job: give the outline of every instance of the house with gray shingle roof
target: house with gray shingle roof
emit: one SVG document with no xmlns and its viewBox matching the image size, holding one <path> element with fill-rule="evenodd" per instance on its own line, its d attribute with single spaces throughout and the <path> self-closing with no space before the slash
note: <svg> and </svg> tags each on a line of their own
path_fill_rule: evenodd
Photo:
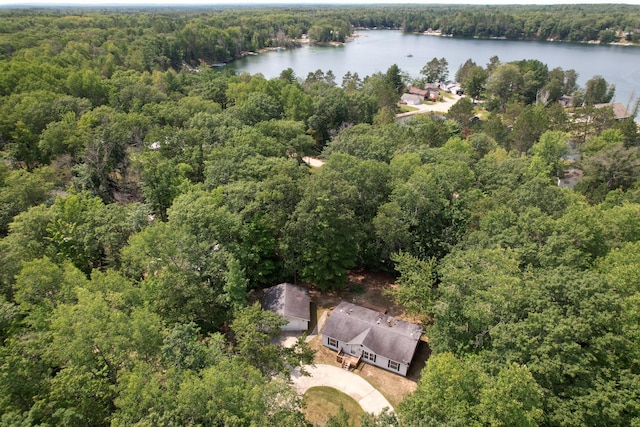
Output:
<svg viewBox="0 0 640 427">
<path fill-rule="evenodd" d="M 337 351 L 341 354 L 348 354 L 365 362 L 401 375 L 406 376 L 423 331 L 422 327 L 370 309 L 346 302 L 341 302 L 330 314 L 322 330 L 322 342 L 324 346 Z"/>
<path fill-rule="evenodd" d="M 309 329 L 310 315 L 310 300 L 308 290 L 299 286 L 288 283 L 283 283 L 263 290 L 262 309 L 272 311 L 282 316 L 289 322 L 281 328 L 284 331 L 305 331 Z"/>
</svg>

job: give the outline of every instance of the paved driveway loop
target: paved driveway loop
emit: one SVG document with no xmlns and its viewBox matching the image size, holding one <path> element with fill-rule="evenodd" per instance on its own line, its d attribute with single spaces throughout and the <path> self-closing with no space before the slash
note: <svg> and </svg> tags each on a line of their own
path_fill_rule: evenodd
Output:
<svg viewBox="0 0 640 427">
<path fill-rule="evenodd" d="M 292 373 L 291 379 L 298 392 L 303 395 L 308 388 L 319 386 L 325 386 L 334 388 L 354 398 L 362 407 L 364 411 L 368 413 L 379 414 L 386 407 L 393 410 L 391 405 L 384 396 L 365 380 L 359 376 L 346 370 L 333 366 L 321 364 L 313 366 L 306 366 L 305 369 L 312 375 L 308 376 L 301 376 L 298 369 Z"/>
</svg>

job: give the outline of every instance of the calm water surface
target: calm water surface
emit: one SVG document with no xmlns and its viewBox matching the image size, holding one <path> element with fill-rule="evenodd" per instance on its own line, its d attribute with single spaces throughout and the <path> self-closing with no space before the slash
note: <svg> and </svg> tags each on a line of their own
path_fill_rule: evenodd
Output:
<svg viewBox="0 0 640 427">
<path fill-rule="evenodd" d="M 278 51 L 247 57 L 228 65 L 238 71 L 253 74 L 261 73 L 267 78 L 277 77 L 283 69 L 292 68 L 298 77 L 305 78 L 309 72 L 320 70 L 333 72 L 338 83 L 347 72 L 357 72 L 361 78 L 387 69 L 395 63 L 412 77 L 419 77 L 421 68 L 434 57 L 448 59 L 451 79 L 461 64 L 470 58 L 478 64 L 485 66 L 493 55 L 497 55 L 502 62 L 526 59 L 537 59 L 548 65 L 549 69 L 557 67 L 576 70 L 579 75 L 579 84 L 583 85 L 587 80 L 596 75 L 602 75 L 608 82 L 616 85 L 616 101 L 627 104 L 631 98 L 640 98 L 640 47 L 525 41 L 462 39 L 411 34 L 404 34 L 400 31 L 390 30 L 357 31 L 358 38 L 342 46 L 307 46 L 297 49 Z"/>
</svg>

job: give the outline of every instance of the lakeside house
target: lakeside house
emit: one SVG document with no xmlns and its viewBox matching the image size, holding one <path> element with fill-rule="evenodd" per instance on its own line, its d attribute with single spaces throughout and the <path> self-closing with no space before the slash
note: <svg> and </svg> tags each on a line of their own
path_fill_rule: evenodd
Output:
<svg viewBox="0 0 640 427">
<path fill-rule="evenodd" d="M 608 108 L 612 109 L 615 120 L 624 120 L 632 117 L 632 114 L 627 108 L 624 104 L 618 103 L 600 103 L 592 106 L 598 109 Z M 557 101 L 565 108 L 577 107 L 574 104 L 574 96 L 562 95 Z"/>
<path fill-rule="evenodd" d="M 409 86 L 407 90 L 408 90 L 408 94 L 414 95 L 420 97 L 421 100 L 425 100 L 426 96 L 427 96 L 428 92 L 426 89 L 422 89 L 418 87 L 413 86 Z"/>
<path fill-rule="evenodd" d="M 281 283 L 281 284 L 265 289 L 263 294 L 262 307 L 265 310 L 269 310 L 281 315 L 288 323 L 282 327 L 282 331 L 307 331 L 309 327 L 310 317 L 310 299 L 308 290 L 299 286 L 288 283 Z"/>
<path fill-rule="evenodd" d="M 608 108 L 608 107 L 612 108 L 614 114 L 614 118 L 619 121 L 627 119 L 631 117 L 632 115 L 623 104 L 619 103 L 604 103 L 600 104 L 595 104 L 594 107 L 599 109 L 602 108 Z"/>
<path fill-rule="evenodd" d="M 440 94 L 438 86 L 432 84 L 428 84 L 424 88 L 420 88 L 413 86 L 409 86 L 407 90 L 408 90 L 408 94 L 413 95 L 420 97 L 421 101 L 427 100 L 430 101 L 436 101 Z"/>
<path fill-rule="evenodd" d="M 463 90 L 460 84 L 456 82 L 450 81 L 445 81 L 447 82 L 442 82 L 439 87 L 440 89 L 453 94 L 461 95 L 463 94 Z"/>
<path fill-rule="evenodd" d="M 322 345 L 338 352 L 338 361 L 347 360 L 347 369 L 351 360 L 355 366 L 362 361 L 398 374 L 406 376 L 424 329 L 420 326 L 398 319 L 381 312 L 343 301 L 331 312 L 322 330 Z"/>
<path fill-rule="evenodd" d="M 433 30 L 432 28 L 428 28 L 423 34 L 425 35 L 442 36 L 442 34 L 441 30 Z"/>
</svg>

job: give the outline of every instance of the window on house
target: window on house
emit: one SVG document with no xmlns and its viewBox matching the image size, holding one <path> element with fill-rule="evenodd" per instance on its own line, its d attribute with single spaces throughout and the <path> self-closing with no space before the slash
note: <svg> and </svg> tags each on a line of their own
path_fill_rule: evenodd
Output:
<svg viewBox="0 0 640 427">
<path fill-rule="evenodd" d="M 363 359 L 371 361 L 371 362 L 375 362 L 376 360 L 376 355 L 375 353 L 371 353 L 363 350 L 362 355 Z"/>
<path fill-rule="evenodd" d="M 327 342 L 329 346 L 336 347 L 338 346 L 338 341 L 335 339 L 328 337 Z"/>
<path fill-rule="evenodd" d="M 389 369 L 393 369 L 394 370 L 399 371 L 400 365 L 399 363 L 391 360 L 389 360 L 388 365 Z"/>
</svg>

